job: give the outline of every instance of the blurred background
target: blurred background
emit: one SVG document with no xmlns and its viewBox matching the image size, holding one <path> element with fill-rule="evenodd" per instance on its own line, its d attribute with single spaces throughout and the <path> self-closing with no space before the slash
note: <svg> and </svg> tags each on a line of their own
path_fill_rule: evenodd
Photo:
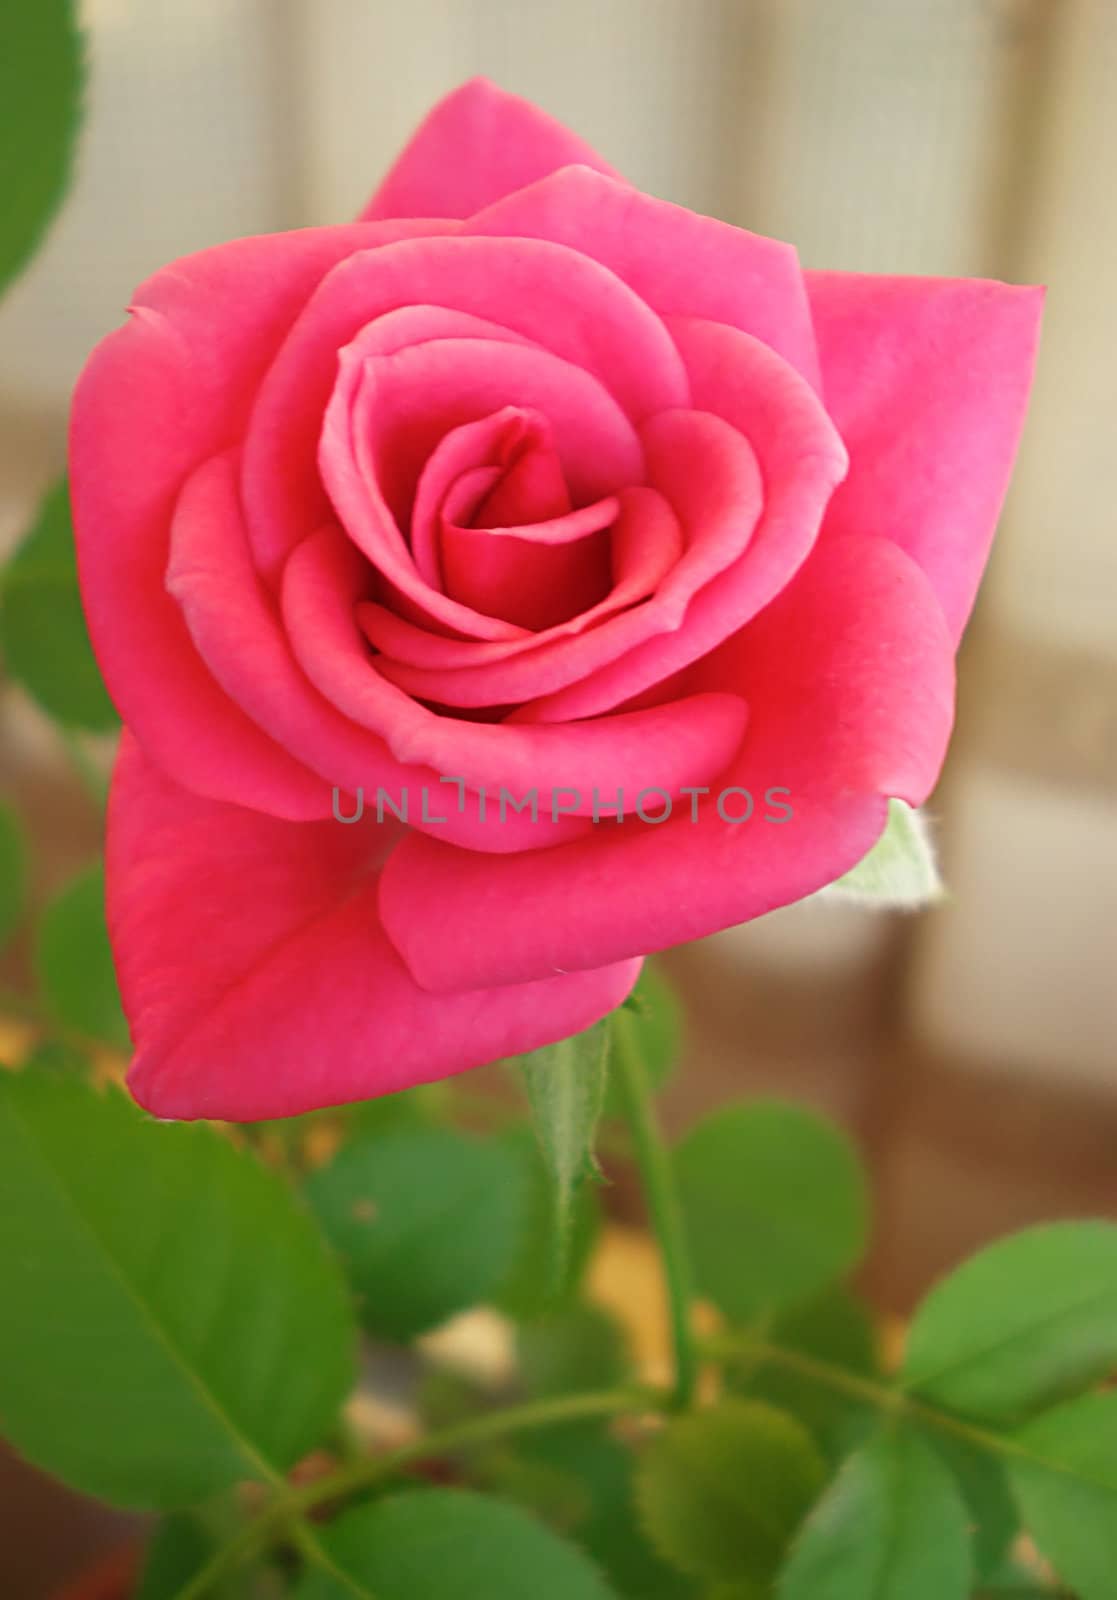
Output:
<svg viewBox="0 0 1117 1600">
<path fill-rule="evenodd" d="M 1032 412 L 991 570 L 962 652 L 959 733 L 932 808 L 953 900 L 917 918 L 808 903 L 676 953 L 666 962 L 688 1009 L 688 1067 L 670 1092 L 666 1112 L 676 1127 L 731 1095 L 768 1091 L 821 1104 L 854 1132 L 874 1169 L 879 1223 L 867 1288 L 881 1306 L 902 1314 L 929 1279 L 987 1237 L 1033 1219 L 1117 1211 L 1117 203 L 1117 7 L 1109 0 L 429 0 L 87 0 L 91 78 L 76 183 L 43 251 L 0 306 L 0 556 L 18 540 L 63 461 L 68 394 L 91 344 L 120 320 L 133 285 L 171 258 L 236 235 L 349 219 L 432 101 L 476 72 L 541 103 L 649 192 L 795 243 L 806 265 L 877 271 L 994 276 L 1049 285 L 1045 333 Z M 35 893 L 43 897 L 98 851 L 99 821 L 51 727 L 15 686 L 0 684 L 0 788 L 30 823 L 37 842 Z"/>
</svg>

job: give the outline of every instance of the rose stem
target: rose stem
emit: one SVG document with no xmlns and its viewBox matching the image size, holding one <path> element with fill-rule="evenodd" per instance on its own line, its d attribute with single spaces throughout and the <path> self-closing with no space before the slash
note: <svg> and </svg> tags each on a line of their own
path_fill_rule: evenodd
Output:
<svg viewBox="0 0 1117 1600">
<path fill-rule="evenodd" d="M 692 1274 L 683 1220 L 670 1154 L 659 1125 L 631 1014 L 623 1008 L 613 1014 L 613 1062 L 624 1101 L 649 1216 L 659 1245 L 670 1317 L 674 1360 L 673 1404 L 678 1409 L 690 1404 L 694 1391 L 698 1367 L 697 1351 L 691 1324 Z"/>
</svg>

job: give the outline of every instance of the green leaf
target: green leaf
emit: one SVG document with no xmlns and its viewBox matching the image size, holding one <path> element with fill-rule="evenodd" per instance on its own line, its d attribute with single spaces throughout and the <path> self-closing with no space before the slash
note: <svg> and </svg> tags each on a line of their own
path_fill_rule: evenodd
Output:
<svg viewBox="0 0 1117 1600">
<path fill-rule="evenodd" d="M 428 1431 L 453 1426 L 467 1419 L 491 1410 L 493 1406 L 493 1390 L 467 1375 L 450 1367 L 432 1366 L 423 1369 L 415 1394 L 415 1406 Z"/>
<path fill-rule="evenodd" d="M 81 1079 L 25 1072 L 0 1074 L 0 1276 L 6 1302 L 0 1322 L 0 1425 L 17 1449 L 76 1488 L 118 1504 L 154 1508 L 181 1507 L 245 1478 L 276 1478 L 318 1441 L 333 1419 L 352 1378 L 353 1334 L 341 1277 L 310 1222 L 279 1177 L 206 1125 L 164 1127 L 146 1119 L 117 1091 L 99 1094 Z"/>
<path fill-rule="evenodd" d="M 1082 1600 L 1113 1600 L 1117 1560 L 1117 1390 L 1083 1396 L 1033 1420 L 1015 1437 L 1016 1450 L 1009 1456 L 1009 1474 L 1027 1526 L 1037 1545 Z"/>
<path fill-rule="evenodd" d="M 497 1141 L 512 1153 L 522 1172 L 524 1188 L 524 1224 L 510 1268 L 492 1296 L 492 1303 L 512 1318 L 532 1319 L 569 1301 L 577 1291 L 595 1247 L 600 1228 L 601 1210 L 598 1186 L 584 1183 L 576 1193 L 568 1236 L 561 1252 L 555 1231 L 553 1185 L 537 1138 L 527 1125 L 510 1128 Z"/>
<path fill-rule="evenodd" d="M 1101 1222 L 1070 1222 L 1036 1227 L 997 1242 L 967 1261 L 934 1289 L 919 1308 L 910 1331 L 901 1381 L 909 1391 L 963 1414 L 1009 1426 L 1097 1381 L 1117 1366 L 1117 1225 Z"/>
<path fill-rule="evenodd" d="M 586 1556 L 516 1507 L 466 1491 L 430 1490 L 406 1492 L 348 1513 L 320 1533 L 320 1541 L 335 1571 L 311 1571 L 297 1590 L 298 1600 L 473 1600 L 610 1600 L 613 1592 Z"/>
<path fill-rule="evenodd" d="M 727 1369 L 727 1383 L 732 1390 L 764 1401 L 795 1416 L 812 1434 L 830 1461 L 841 1459 L 876 1423 L 876 1412 L 870 1406 L 803 1374 L 760 1355 L 749 1366 L 734 1364 Z M 764 1343 L 864 1378 L 876 1378 L 879 1373 L 875 1333 L 868 1309 L 843 1287 L 834 1287 L 810 1302 L 783 1310 L 762 1329 Z"/>
<path fill-rule="evenodd" d="M 37 1072 L 47 1072 L 67 1075 L 83 1072 L 91 1066 L 90 1060 L 69 1043 L 55 1038 L 49 1038 L 39 1042 L 23 1063 L 25 1069 Z"/>
<path fill-rule="evenodd" d="M 855 1265 L 865 1248 L 869 1213 L 866 1183 L 853 1147 L 836 1127 L 804 1108 L 773 1101 L 760 1101 L 722 1109 L 700 1122 L 678 1146 L 675 1161 L 699 1292 L 711 1298 L 729 1318 L 744 1321 L 767 1309 L 811 1298 Z"/>
<path fill-rule="evenodd" d="M 619 1594 L 638 1600 L 690 1600 L 694 1583 L 663 1561 L 646 1538 L 637 1518 L 634 1491 L 635 1458 L 632 1450 L 619 1443 L 600 1422 L 588 1422 L 549 1428 L 523 1438 L 519 1454 L 543 1461 L 579 1485 L 582 1491 L 582 1513 L 567 1523 L 564 1530 L 600 1564 Z"/>
<path fill-rule="evenodd" d="M 673 1420 L 645 1449 L 637 1470 L 637 1499 L 644 1527 L 655 1546 L 681 1570 L 700 1577 L 767 1582 L 777 1573 L 795 1531 L 821 1489 L 826 1474 L 823 1463 L 807 1432 L 796 1421 L 763 1404 L 728 1399 L 714 1408 Z"/>
<path fill-rule="evenodd" d="M 521 1452 L 517 1454 L 508 1442 L 500 1441 L 470 1452 L 468 1468 L 471 1486 L 477 1490 L 514 1504 L 537 1517 L 555 1531 L 568 1537 L 589 1512 L 585 1487 L 575 1475 Z"/>
<path fill-rule="evenodd" d="M 518 1360 L 523 1381 L 530 1394 L 541 1397 L 609 1388 L 622 1384 L 631 1374 L 631 1360 L 624 1331 L 614 1317 L 601 1306 L 582 1301 L 563 1309 L 545 1320 L 522 1326 L 517 1332 Z"/>
<path fill-rule="evenodd" d="M 976 1600 L 1059 1600 L 1050 1584 L 1044 1582 L 1034 1572 L 1018 1562 L 1007 1560 L 983 1582 L 976 1596 Z M 1064 1592 L 1060 1600 L 1067 1600 Z"/>
<path fill-rule="evenodd" d="M 626 1005 L 632 1016 L 634 1043 L 638 1049 L 650 1087 L 657 1092 L 664 1087 L 678 1063 L 683 1042 L 683 1013 L 677 994 L 655 963 L 648 960 Z M 614 1078 L 610 1077 L 606 1088 L 604 1114 L 613 1117 L 623 1116 L 625 1111 L 624 1098 Z"/>
<path fill-rule="evenodd" d="M 425 1084 L 387 1094 L 368 1101 L 354 1103 L 330 1110 L 327 1114 L 343 1120 L 347 1137 L 364 1136 L 379 1134 L 391 1128 L 402 1127 L 429 1126 L 439 1118 L 448 1085 L 444 1082 Z"/>
<path fill-rule="evenodd" d="M 45 496 L 31 530 L 0 576 L 0 645 L 10 677 L 17 679 L 50 716 L 67 727 L 97 731 L 115 730 L 119 720 L 104 688 L 89 640 L 78 584 L 67 483 L 63 478 Z"/>
<path fill-rule="evenodd" d="M 4 197 L 0 235 L 0 293 L 30 258 L 67 188 L 78 127 L 83 70 L 81 43 L 71 0 L 26 0 L 0 7 L 0 192 Z"/>
<path fill-rule="evenodd" d="M 0 944 L 4 943 L 17 926 L 23 914 L 27 889 L 27 858 L 23 832 L 18 815 L 10 806 L 0 800 Z"/>
<path fill-rule="evenodd" d="M 560 1269 L 569 1245 L 576 1195 L 586 1177 L 595 1174 L 594 1140 L 603 1105 L 608 1066 L 609 1027 L 607 1018 L 580 1034 L 517 1058 L 516 1063 L 525 1086 L 546 1166 L 553 1180 Z"/>
<path fill-rule="evenodd" d="M 129 1590 L 130 1600 L 178 1600 L 183 1588 L 198 1576 L 220 1547 L 233 1540 L 243 1527 L 242 1510 L 234 1497 L 223 1496 L 192 1511 L 171 1513 L 159 1519 L 147 1542 L 134 1596 Z M 289 1589 L 273 1562 L 274 1552 L 263 1550 L 246 1564 L 243 1560 L 220 1575 L 211 1576 L 205 1590 L 205 1600 L 276 1600 Z"/>
<path fill-rule="evenodd" d="M 147 1545 L 139 1585 L 134 1600 L 174 1600 L 180 1589 L 200 1571 L 215 1550 L 213 1541 L 196 1516 L 185 1513 L 173 1513 L 158 1524 Z"/>
<path fill-rule="evenodd" d="M 122 1010 L 105 920 L 105 883 L 102 865 L 97 864 L 80 873 L 46 908 L 38 932 L 35 963 L 49 1011 L 58 1022 L 95 1040 L 126 1050 L 131 1036 Z"/>
<path fill-rule="evenodd" d="M 63 478 L 45 496 L 32 529 L 0 577 L 0 646 L 9 675 L 18 681 L 51 717 L 66 726 L 97 731 L 114 730 L 119 721 L 103 685 L 89 639 L 78 586 L 67 483 Z"/>
<path fill-rule="evenodd" d="M 920 1429 L 925 1442 L 934 1448 L 950 1469 L 967 1508 L 972 1535 L 975 1577 L 981 1582 L 1001 1567 L 1020 1526 L 1020 1520 L 1001 1460 L 958 1436 L 939 1428 Z"/>
<path fill-rule="evenodd" d="M 778 1600 L 967 1600 L 971 1577 L 971 1554 L 965 1507 L 944 1464 L 917 1436 L 904 1430 L 888 1430 L 850 1457 L 804 1526 L 777 1587 Z"/>
<path fill-rule="evenodd" d="M 404 1342 L 440 1324 L 459 1311 L 486 1300 L 510 1268 L 524 1219 L 522 1172 L 512 1155 L 502 1145 L 444 1127 L 400 1127 L 344 1145 L 330 1164 L 310 1177 L 307 1195 L 328 1237 L 340 1254 L 358 1298 L 362 1323 L 373 1336 Z"/>
<path fill-rule="evenodd" d="M 844 875 L 820 893 L 825 896 L 883 908 L 914 909 L 941 901 L 944 897 L 944 889 L 938 869 L 928 823 L 923 813 L 895 798 L 889 801 L 888 819 L 884 832 L 866 856 Z"/>
</svg>

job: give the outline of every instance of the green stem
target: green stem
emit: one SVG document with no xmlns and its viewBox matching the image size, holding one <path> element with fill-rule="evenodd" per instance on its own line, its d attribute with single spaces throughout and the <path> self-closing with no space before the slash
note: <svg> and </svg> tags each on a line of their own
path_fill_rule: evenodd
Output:
<svg viewBox="0 0 1117 1600">
<path fill-rule="evenodd" d="M 306 1561 L 328 1574 L 333 1581 L 333 1587 L 353 1596 L 355 1600 L 375 1600 L 371 1590 L 335 1563 L 309 1523 L 297 1519 L 291 1526 L 291 1541 Z"/>
<path fill-rule="evenodd" d="M 1007 1460 L 1025 1461 L 1055 1474 L 1107 1490 L 1107 1483 L 1070 1470 L 1060 1462 L 1046 1457 L 1015 1438 L 969 1422 L 919 1400 L 899 1387 L 861 1377 L 797 1351 L 782 1348 L 742 1334 L 718 1335 L 700 1341 L 703 1356 L 718 1362 L 748 1361 L 763 1362 L 780 1367 L 830 1390 L 861 1401 L 892 1417 L 905 1416 L 925 1426 L 960 1439 L 982 1451 Z"/>
<path fill-rule="evenodd" d="M 623 1097 L 650 1218 L 660 1248 L 671 1326 L 674 1363 L 673 1403 L 678 1409 L 687 1406 L 693 1399 L 699 1364 L 690 1316 L 693 1296 L 691 1267 L 682 1214 L 669 1153 L 659 1126 L 643 1060 L 637 1043 L 631 1014 L 622 1009 L 613 1015 L 613 1059 Z"/>
<path fill-rule="evenodd" d="M 516 1433 L 577 1421 L 665 1409 L 667 1397 L 657 1390 L 633 1388 L 554 1397 L 473 1417 L 400 1447 L 384 1455 L 344 1466 L 333 1474 L 294 1490 L 286 1500 L 286 1508 L 302 1514 L 322 1503 L 368 1489 L 410 1466 Z"/>
<path fill-rule="evenodd" d="M 410 1466 L 513 1434 L 574 1421 L 666 1409 L 669 1397 L 655 1389 L 626 1389 L 551 1398 L 478 1416 L 418 1439 L 382 1455 L 347 1464 L 327 1476 L 280 1494 L 254 1520 L 238 1531 L 176 1595 L 174 1600 L 198 1600 L 243 1562 L 275 1540 L 294 1519 L 300 1519 L 319 1506 L 375 1487 Z M 297 1542 L 305 1543 L 305 1536 L 299 1535 Z"/>
</svg>

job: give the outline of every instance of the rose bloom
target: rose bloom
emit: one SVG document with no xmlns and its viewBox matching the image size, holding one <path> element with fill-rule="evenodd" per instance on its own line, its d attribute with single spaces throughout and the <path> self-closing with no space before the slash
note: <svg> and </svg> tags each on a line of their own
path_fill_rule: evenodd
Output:
<svg viewBox="0 0 1117 1600">
<path fill-rule="evenodd" d="M 920 804 L 938 775 L 952 722 L 954 661 L 1009 476 L 1030 382 L 1042 295 L 996 282 L 802 271 L 793 248 L 644 195 L 541 111 L 478 80 L 436 106 L 357 222 L 237 240 L 172 263 L 136 291 L 129 322 L 92 353 L 73 404 L 71 467 L 81 583 L 96 655 L 125 724 L 107 825 L 108 921 L 136 1053 L 129 1080 L 134 1097 L 160 1117 L 263 1118 L 380 1094 L 555 1041 L 587 1026 L 625 999 L 647 953 L 756 917 L 825 886 L 861 859 L 883 830 L 889 796 Z M 651 787 L 677 799 L 665 821 L 634 816 L 634 798 Z M 780 826 L 762 818 L 762 797 L 777 787 L 792 813 Z"/>
</svg>

